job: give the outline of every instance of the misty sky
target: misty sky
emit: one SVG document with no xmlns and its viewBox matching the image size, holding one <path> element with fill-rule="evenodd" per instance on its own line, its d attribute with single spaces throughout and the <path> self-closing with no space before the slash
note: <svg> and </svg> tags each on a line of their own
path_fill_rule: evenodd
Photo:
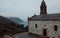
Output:
<svg viewBox="0 0 60 38">
<path fill-rule="evenodd" d="M 40 5 L 42 0 L 0 0 L 0 15 L 10 17 L 18 17 L 22 19 L 25 19 L 26 20 L 29 15 L 30 17 L 34 15 L 35 14 L 39 15 L 40 11 Z M 60 0 L 45 0 L 45 1 L 47 5 L 47 12 L 50 13 L 60 13 Z"/>
</svg>

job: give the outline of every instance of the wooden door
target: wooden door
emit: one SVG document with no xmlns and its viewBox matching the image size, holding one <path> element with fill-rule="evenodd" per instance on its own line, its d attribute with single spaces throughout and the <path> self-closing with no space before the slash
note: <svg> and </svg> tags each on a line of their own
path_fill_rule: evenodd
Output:
<svg viewBox="0 0 60 38">
<path fill-rule="evenodd" d="M 47 30 L 45 29 L 43 29 L 43 35 L 46 36 L 47 36 Z"/>
</svg>

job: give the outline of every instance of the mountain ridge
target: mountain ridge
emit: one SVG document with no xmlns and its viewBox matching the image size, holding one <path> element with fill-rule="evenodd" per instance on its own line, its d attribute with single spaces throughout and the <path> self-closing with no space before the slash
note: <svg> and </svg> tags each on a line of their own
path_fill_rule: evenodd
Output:
<svg viewBox="0 0 60 38">
<path fill-rule="evenodd" d="M 27 20 L 22 20 L 21 18 L 15 17 L 6 17 L 16 23 L 21 24 L 25 25 L 23 26 L 26 27 L 27 25 Z"/>
</svg>

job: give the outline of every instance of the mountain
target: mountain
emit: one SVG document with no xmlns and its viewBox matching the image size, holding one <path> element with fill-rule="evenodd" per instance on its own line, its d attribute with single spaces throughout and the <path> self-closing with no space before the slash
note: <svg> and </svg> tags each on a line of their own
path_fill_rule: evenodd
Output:
<svg viewBox="0 0 60 38">
<path fill-rule="evenodd" d="M 0 16 L 0 35 L 1 33 L 4 34 L 8 34 L 12 33 L 12 34 L 20 32 L 22 32 L 25 26 L 26 27 L 27 25 L 27 21 L 25 20 L 23 20 L 17 17 L 8 17 L 10 18 L 6 17 Z M 20 25 L 23 24 L 25 25 Z M 26 30 L 28 29 L 24 29 Z"/>
<path fill-rule="evenodd" d="M 28 22 L 27 20 L 23 20 L 17 17 L 7 17 L 7 18 L 16 23 L 21 25 L 21 24 L 25 25 L 23 26 L 26 27 Z"/>
<path fill-rule="evenodd" d="M 24 28 L 23 25 L 20 25 L 12 21 L 6 17 L 0 16 L 0 34 L 7 34 L 8 32 L 8 34 L 12 33 L 21 32 L 22 29 Z"/>
<path fill-rule="evenodd" d="M 17 17 L 9 17 L 7 18 L 18 24 L 23 24 L 23 20 Z"/>
<path fill-rule="evenodd" d="M 26 21 L 28 20 L 24 20 L 23 25 L 24 23 L 24 27 L 26 27 L 28 22 Z"/>
<path fill-rule="evenodd" d="M 0 17 L 0 24 L 9 24 L 13 22 L 14 21 L 12 21 L 5 17 L 1 16 Z"/>
<path fill-rule="evenodd" d="M 19 24 L 23 24 L 25 28 L 27 25 L 27 20 L 23 20 L 17 17 L 8 17 L 8 19 L 12 20 L 14 22 Z"/>
</svg>

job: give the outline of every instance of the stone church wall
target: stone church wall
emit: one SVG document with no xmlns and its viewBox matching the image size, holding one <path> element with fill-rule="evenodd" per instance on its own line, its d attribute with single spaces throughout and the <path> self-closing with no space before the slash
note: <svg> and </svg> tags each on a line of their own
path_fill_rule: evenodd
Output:
<svg viewBox="0 0 60 38">
<path fill-rule="evenodd" d="M 46 29 L 47 31 L 47 36 L 52 37 L 50 38 L 55 37 L 56 38 L 60 36 L 60 21 L 29 21 L 28 23 L 29 27 L 29 31 L 30 33 L 34 33 L 39 35 L 43 35 L 43 29 Z M 54 25 L 57 25 L 57 31 L 54 30 Z M 37 24 L 37 28 L 36 29 L 35 24 Z"/>
</svg>

